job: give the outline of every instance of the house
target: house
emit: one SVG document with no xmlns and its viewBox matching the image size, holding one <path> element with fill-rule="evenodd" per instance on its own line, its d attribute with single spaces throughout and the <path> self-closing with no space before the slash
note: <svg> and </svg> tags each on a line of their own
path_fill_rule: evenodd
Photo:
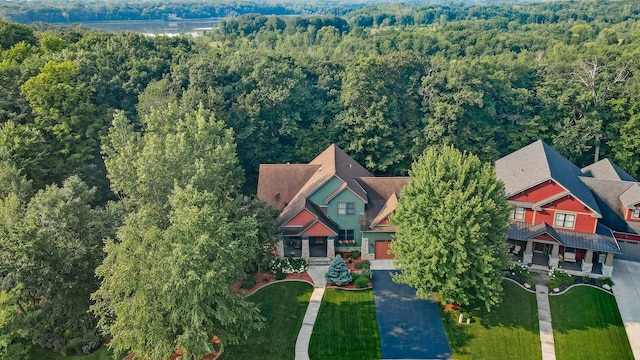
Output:
<svg viewBox="0 0 640 360">
<path fill-rule="evenodd" d="M 278 243 L 277 254 L 281 257 L 303 257 L 319 263 L 327 262 L 334 257 L 337 251 L 347 251 L 360 250 L 364 259 L 391 257 L 387 252 L 394 229 L 389 223 L 389 215 L 395 210 L 400 190 L 408 182 L 408 177 L 397 177 L 379 178 L 374 176 L 335 145 L 331 145 L 308 164 L 262 164 L 259 170 L 258 197 L 270 204 L 280 211 L 277 223 L 282 235 L 282 241 Z"/>
<path fill-rule="evenodd" d="M 558 267 L 577 274 L 611 276 L 614 255 L 640 261 L 640 186 L 638 182 L 614 164 L 606 159 L 581 169 L 543 142 L 537 141 L 498 160 L 495 164 L 497 177 L 504 182 L 508 202 L 514 206 L 507 235 L 515 261 L 545 268 Z M 398 204 L 401 189 L 409 181 L 410 177 L 375 177 L 335 145 L 331 145 L 308 164 L 264 164 L 259 167 L 258 196 L 280 211 L 277 223 L 282 235 L 282 241 L 278 243 L 277 252 L 280 257 L 304 257 L 320 263 L 329 261 L 337 251 L 360 250 L 364 259 L 392 258 L 388 251 L 395 229 L 389 219 Z"/>
<path fill-rule="evenodd" d="M 633 187 L 634 179 L 608 160 L 604 160 L 581 169 L 542 141 L 537 141 L 500 159 L 495 163 L 497 177 L 504 182 L 508 201 L 514 208 L 511 214 L 511 221 L 507 236 L 516 259 L 526 264 L 537 266 L 562 268 L 573 274 L 611 276 L 614 255 L 623 253 L 612 227 L 613 222 L 626 223 L 603 200 L 602 195 L 625 194 L 623 204 L 629 206 L 640 201 L 640 197 L 625 191 Z M 615 183 L 615 191 L 603 188 L 603 182 Z M 621 225 L 620 229 L 631 230 Z"/>
</svg>

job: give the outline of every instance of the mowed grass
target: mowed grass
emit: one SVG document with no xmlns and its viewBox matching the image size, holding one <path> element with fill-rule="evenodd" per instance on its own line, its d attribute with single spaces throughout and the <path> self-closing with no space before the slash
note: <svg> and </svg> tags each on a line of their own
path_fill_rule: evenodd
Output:
<svg viewBox="0 0 640 360">
<path fill-rule="evenodd" d="M 372 290 L 362 290 L 354 291 L 335 289 L 326 289 L 320 309 L 313 331 L 309 347 L 309 355 L 311 359 L 323 360 L 330 359 L 347 359 L 351 360 L 362 359 L 381 359 L 380 340 L 376 317 Z"/>
<path fill-rule="evenodd" d="M 569 290 L 564 294 L 550 297 L 550 302 L 556 354 L 557 359 L 561 360 L 578 359 L 582 360 L 591 359 L 634 359 L 633 355 L 614 296 L 597 289 L 585 286 L 578 286 Z"/>
<path fill-rule="evenodd" d="M 264 329 L 251 335 L 247 340 L 242 340 L 239 345 L 225 347 L 224 352 L 220 358 L 222 360 L 230 360 L 234 359 L 241 360 L 256 359 L 267 360 L 271 359 L 276 360 L 295 359 L 295 346 L 297 338 L 313 289 L 312 285 L 302 282 L 281 282 L 264 287 L 247 298 L 256 303 L 260 309 L 262 315 L 267 319 Z"/>
<path fill-rule="evenodd" d="M 49 360 L 113 360 L 113 353 L 104 346 L 103 346 L 96 351 L 90 354 L 77 356 L 68 356 L 66 357 L 45 349 L 40 348 L 33 345 L 28 355 L 28 359 Z"/>
<path fill-rule="evenodd" d="M 441 314 L 450 345 L 455 359 L 489 359 L 496 360 L 503 359 L 507 360 L 516 359 L 540 359 L 542 355 L 537 310 L 536 295 L 507 280 L 503 281 L 504 294 L 502 303 L 495 309 L 488 313 L 479 308 L 471 311 L 463 311 L 465 318 L 471 313 L 473 320 L 471 324 L 458 324 L 459 311 L 444 311 L 441 307 Z"/>
</svg>

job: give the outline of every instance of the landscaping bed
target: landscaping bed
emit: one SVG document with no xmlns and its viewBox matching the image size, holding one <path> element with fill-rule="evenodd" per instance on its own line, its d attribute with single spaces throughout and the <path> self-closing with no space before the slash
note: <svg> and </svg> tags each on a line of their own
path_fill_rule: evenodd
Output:
<svg viewBox="0 0 640 360">
<path fill-rule="evenodd" d="M 583 286 L 572 288 L 562 295 L 553 296 L 549 298 L 553 323 L 556 357 L 563 360 L 574 359 L 634 359 L 633 355 L 617 305 L 615 298 L 610 294 L 591 287 Z"/>
<path fill-rule="evenodd" d="M 279 282 L 259 290 L 247 298 L 256 303 L 260 309 L 261 313 L 266 319 L 265 327 L 260 331 L 253 334 L 247 339 L 242 341 L 237 345 L 225 346 L 223 354 L 218 358 L 224 360 L 233 359 L 244 360 L 248 359 L 275 360 L 295 359 L 295 346 L 297 338 L 313 289 L 312 285 L 302 282 Z"/>
<path fill-rule="evenodd" d="M 340 289 L 326 289 L 309 344 L 309 358 L 318 360 L 331 359 L 381 359 L 380 342 L 372 290 L 352 291 L 344 291 Z"/>
<path fill-rule="evenodd" d="M 509 281 L 503 281 L 504 295 L 502 303 L 488 314 L 479 308 L 473 309 L 463 308 L 455 311 L 456 307 L 440 303 L 441 314 L 450 345 L 455 359 L 540 359 L 542 355 L 539 333 L 536 298 L 535 294 L 525 290 L 516 284 Z M 458 322 L 461 313 L 465 316 L 462 325 Z M 466 320 L 471 315 L 471 323 L 466 325 Z"/>
</svg>

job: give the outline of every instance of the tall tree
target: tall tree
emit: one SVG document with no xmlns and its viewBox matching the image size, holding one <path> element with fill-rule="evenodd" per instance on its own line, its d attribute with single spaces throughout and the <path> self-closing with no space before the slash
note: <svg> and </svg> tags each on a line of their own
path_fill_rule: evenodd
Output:
<svg viewBox="0 0 640 360">
<path fill-rule="evenodd" d="M 165 358 L 181 348 L 199 357 L 213 351 L 212 336 L 217 335 L 224 344 L 235 343 L 263 325 L 263 320 L 255 306 L 231 290 L 231 286 L 243 273 L 247 259 L 256 259 L 257 225 L 254 216 L 242 216 L 239 190 L 242 178 L 231 131 L 202 108 L 192 113 L 183 114 L 172 104 L 163 112 L 153 110 L 143 118 L 144 134 L 136 133 L 123 113 L 116 114 L 105 149 L 108 172 L 114 192 L 122 195 L 130 212 L 114 240 L 109 241 L 105 249 L 107 257 L 96 273 L 103 280 L 100 288 L 93 296 L 96 302 L 92 310 L 100 317 L 100 327 L 114 338 L 109 345 L 118 353 L 132 351 L 142 359 Z"/>
<path fill-rule="evenodd" d="M 412 166 L 410 173 L 412 178 L 402 191 L 397 211 L 392 220 L 396 227 L 396 239 L 390 244 L 395 257 L 395 264 L 401 271 L 393 280 L 416 287 L 418 296 L 428 298 L 431 291 L 440 293 L 447 302 L 455 301 L 464 305 L 482 304 L 488 311 L 500 303 L 502 289 L 501 282 L 508 260 L 504 243 L 510 208 L 506 201 L 503 184 L 496 179 L 495 170 L 491 165 L 482 162 L 474 155 L 462 152 L 450 146 L 439 148 L 429 148 Z"/>
</svg>

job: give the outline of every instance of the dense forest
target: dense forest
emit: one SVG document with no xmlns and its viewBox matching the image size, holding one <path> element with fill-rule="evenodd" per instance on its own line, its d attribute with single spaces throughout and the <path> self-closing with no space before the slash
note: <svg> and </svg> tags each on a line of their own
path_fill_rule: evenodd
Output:
<svg viewBox="0 0 640 360">
<path fill-rule="evenodd" d="M 640 178 L 640 2 L 627 0 L 478 5 L 383 6 L 352 9 L 339 16 L 269 16 L 250 14 L 228 18 L 208 37 L 149 37 L 129 32 L 114 34 L 73 26 L 25 25 L 0 20 L 0 358 L 23 359 L 31 344 L 66 354 L 88 352 L 99 346 L 101 338 L 118 333 L 114 347 L 121 352 L 143 346 L 131 328 L 155 340 L 157 354 L 183 347 L 201 354 L 209 350 L 192 331 L 175 341 L 175 333 L 153 333 L 164 326 L 179 332 L 191 326 L 186 320 L 156 315 L 180 306 L 203 312 L 223 343 L 232 343 L 260 326 L 260 316 L 253 306 L 224 289 L 262 262 L 274 215 L 253 199 L 259 163 L 307 162 L 333 142 L 377 175 L 402 175 L 427 147 L 447 143 L 489 162 L 541 138 L 581 167 L 607 156 L 636 178 Z M 221 301 L 214 306 L 229 312 L 222 315 L 192 305 L 213 297 Z M 202 292 L 191 291 L 201 278 L 216 279 Z M 122 274 L 135 272 L 137 283 Z M 129 314 L 133 325 L 116 314 Z"/>
</svg>

